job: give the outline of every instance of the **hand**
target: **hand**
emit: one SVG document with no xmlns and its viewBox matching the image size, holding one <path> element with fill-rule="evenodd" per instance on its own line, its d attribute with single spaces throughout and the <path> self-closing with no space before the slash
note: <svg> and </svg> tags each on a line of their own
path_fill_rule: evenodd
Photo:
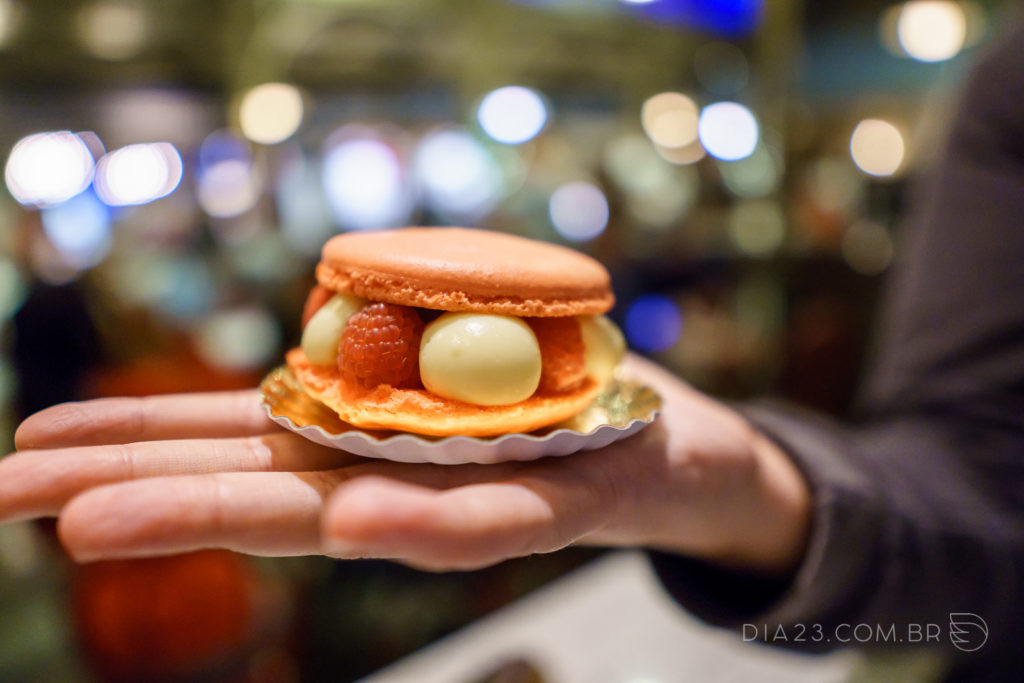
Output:
<svg viewBox="0 0 1024 683">
<path fill-rule="evenodd" d="M 429 569 L 468 569 L 576 543 L 649 546 L 694 555 L 733 566 L 771 573 L 789 572 L 802 555 L 810 508 L 807 486 L 788 458 L 731 410 L 693 390 L 654 364 L 630 357 L 629 372 L 658 390 L 665 401 L 663 417 L 637 436 L 601 450 L 526 463 L 442 466 L 371 461 L 317 445 L 279 429 L 264 416 L 255 392 L 102 400 L 57 406 L 29 418 L 15 434 L 19 452 L 0 461 L 0 520 L 59 514 L 58 530 L 65 547 L 79 560 L 161 554 L 215 546 L 261 555 L 327 554 L 338 557 L 382 557 Z"/>
</svg>

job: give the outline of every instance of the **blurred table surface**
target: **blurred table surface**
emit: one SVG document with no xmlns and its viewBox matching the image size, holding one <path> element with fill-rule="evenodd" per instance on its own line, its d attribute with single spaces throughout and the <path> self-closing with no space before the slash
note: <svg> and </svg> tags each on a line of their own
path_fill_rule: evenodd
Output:
<svg viewBox="0 0 1024 683">
<path fill-rule="evenodd" d="M 523 659 L 541 671 L 544 683 L 663 683 L 686 680 L 701 681 L 820 682 L 849 680 L 860 658 L 852 652 L 837 652 L 822 656 L 803 655 L 743 641 L 738 634 L 708 627 L 684 612 L 663 590 L 641 551 L 622 551 L 609 554 L 363 680 L 368 683 L 470 683 L 487 679 L 504 661 Z"/>
</svg>

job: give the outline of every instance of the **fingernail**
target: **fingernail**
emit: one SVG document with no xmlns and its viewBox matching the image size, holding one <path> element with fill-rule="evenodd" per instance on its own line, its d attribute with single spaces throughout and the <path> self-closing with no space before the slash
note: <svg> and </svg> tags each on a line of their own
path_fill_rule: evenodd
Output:
<svg viewBox="0 0 1024 683">
<path fill-rule="evenodd" d="M 324 538 L 324 544 L 327 554 L 336 557 L 346 559 L 358 559 L 366 556 L 365 548 L 344 538 L 333 536 L 328 533 Z"/>
</svg>

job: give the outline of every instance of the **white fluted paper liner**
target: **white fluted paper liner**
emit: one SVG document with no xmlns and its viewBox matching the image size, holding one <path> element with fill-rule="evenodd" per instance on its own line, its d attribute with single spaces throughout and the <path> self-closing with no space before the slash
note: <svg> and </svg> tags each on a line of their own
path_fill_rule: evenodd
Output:
<svg viewBox="0 0 1024 683">
<path fill-rule="evenodd" d="M 581 414 L 567 421 L 538 432 L 509 434 L 495 437 L 433 437 L 406 433 L 358 429 L 341 421 L 331 410 L 308 395 L 286 366 L 271 372 L 261 385 L 264 407 L 274 422 L 314 442 L 363 456 L 410 463 L 431 463 L 449 465 L 472 463 L 487 464 L 510 461 L 527 461 L 547 456 L 559 456 L 603 447 L 639 432 L 656 418 L 661 406 L 660 397 L 648 387 L 626 380 L 616 380 Z"/>
</svg>

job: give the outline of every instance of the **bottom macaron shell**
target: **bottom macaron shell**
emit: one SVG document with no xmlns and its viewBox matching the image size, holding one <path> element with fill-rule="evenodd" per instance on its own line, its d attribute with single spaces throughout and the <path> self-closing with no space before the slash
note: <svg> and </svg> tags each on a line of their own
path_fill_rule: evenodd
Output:
<svg viewBox="0 0 1024 683">
<path fill-rule="evenodd" d="M 308 393 L 335 411 L 342 420 L 360 428 L 394 430 L 436 436 L 487 436 L 530 431 L 565 420 L 585 409 L 599 393 L 600 386 L 589 377 L 579 389 L 557 394 L 537 395 L 516 404 L 501 406 L 478 406 L 438 396 L 423 389 L 400 389 L 385 384 L 369 390 L 344 385 L 336 367 L 310 364 L 301 350 L 296 348 L 286 354 L 287 364 Z"/>
</svg>

